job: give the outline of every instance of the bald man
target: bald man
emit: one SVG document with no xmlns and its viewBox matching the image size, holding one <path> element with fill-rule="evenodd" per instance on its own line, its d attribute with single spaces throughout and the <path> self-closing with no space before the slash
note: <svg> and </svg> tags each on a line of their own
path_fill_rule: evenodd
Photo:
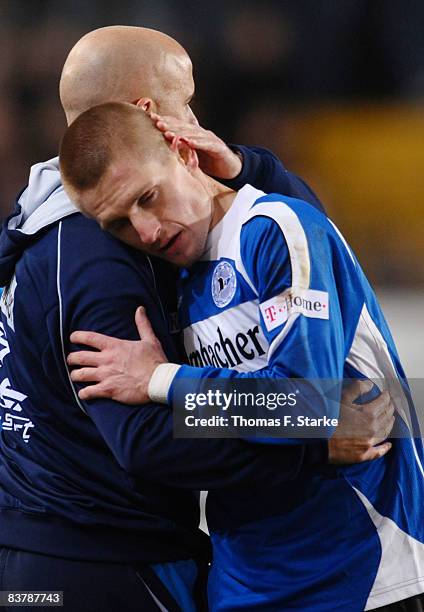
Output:
<svg viewBox="0 0 424 612">
<path fill-rule="evenodd" d="M 303 467 L 327 462 L 326 444 L 288 449 L 283 453 L 270 449 L 257 449 L 237 440 L 174 440 L 168 410 L 154 403 L 145 411 L 108 400 L 80 401 L 69 374 L 65 355 L 75 348 L 68 339 L 74 330 L 87 329 L 128 339 L 138 339 L 133 312 L 142 303 L 169 361 L 180 361 L 175 323 L 174 273 L 171 269 L 116 240 L 78 212 L 63 190 L 57 158 L 32 167 L 28 184 L 0 237 L 0 284 L 7 286 L 1 301 L 0 350 L 1 373 L 2 441 L 0 449 L 0 536 L 2 563 L 2 590 L 63 590 L 65 610 L 84 612 L 194 610 L 198 567 L 209 555 L 208 539 L 198 530 L 199 510 L 194 490 L 245 487 L 252 483 L 289 480 Z M 310 191 L 295 177 L 286 172 L 273 155 L 265 151 L 242 148 L 240 156 L 213 135 L 198 127 L 189 104 L 194 89 L 190 59 L 180 45 L 163 34 L 140 28 L 112 27 L 92 32 L 77 43 L 66 62 L 59 88 L 68 123 L 94 103 L 112 99 L 133 103 L 150 112 L 159 112 L 192 126 L 189 137 L 197 142 L 211 173 L 237 182 L 249 179 L 255 186 L 293 194 Z M 362 453 L 345 447 L 343 458 L 358 461 Z"/>
<path fill-rule="evenodd" d="M 81 39 L 70 52 L 63 68 L 60 84 L 60 98 L 69 124 L 80 114 L 88 108 L 106 101 L 130 101 L 141 106 L 146 110 L 154 110 L 161 114 L 174 116 L 190 122 L 197 122 L 190 108 L 190 102 L 194 93 L 194 86 L 191 61 L 183 47 L 172 38 L 160 32 L 143 28 L 124 26 L 111 26 L 90 32 Z M 142 91 L 147 93 L 161 91 L 162 95 L 153 99 L 149 95 L 141 96 Z"/>
</svg>

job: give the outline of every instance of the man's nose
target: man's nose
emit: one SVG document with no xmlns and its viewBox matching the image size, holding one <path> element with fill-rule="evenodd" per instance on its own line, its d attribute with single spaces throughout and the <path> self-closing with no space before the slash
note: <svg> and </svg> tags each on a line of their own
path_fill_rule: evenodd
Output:
<svg viewBox="0 0 424 612">
<path fill-rule="evenodd" d="M 161 227 L 160 223 L 156 217 L 148 212 L 144 211 L 142 213 L 138 213 L 131 218 L 131 222 L 139 237 L 142 243 L 149 246 L 159 242 Z"/>
</svg>

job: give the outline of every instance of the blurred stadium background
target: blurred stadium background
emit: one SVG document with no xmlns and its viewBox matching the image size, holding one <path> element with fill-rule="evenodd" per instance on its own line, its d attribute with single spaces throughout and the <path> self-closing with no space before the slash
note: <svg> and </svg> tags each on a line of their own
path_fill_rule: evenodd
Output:
<svg viewBox="0 0 424 612">
<path fill-rule="evenodd" d="M 60 71 L 68 51 L 82 34 L 94 28 L 114 24 L 141 25 L 159 29 L 175 37 L 185 46 L 194 61 L 197 89 L 194 108 L 201 122 L 228 141 L 264 145 L 276 152 L 290 169 L 306 178 L 320 196 L 335 221 L 349 240 L 380 295 L 409 375 L 419 378 L 424 372 L 424 0 L 119 0 L 0 0 L 0 215 L 6 217 L 18 192 L 25 184 L 30 164 L 55 156 L 65 124 L 57 94 Z"/>
</svg>

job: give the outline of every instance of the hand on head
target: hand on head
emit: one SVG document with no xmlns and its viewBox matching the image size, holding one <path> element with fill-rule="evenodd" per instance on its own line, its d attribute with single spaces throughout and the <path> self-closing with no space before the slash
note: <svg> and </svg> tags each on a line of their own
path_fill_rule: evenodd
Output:
<svg viewBox="0 0 424 612">
<path fill-rule="evenodd" d="M 177 136 L 178 138 L 196 151 L 199 159 L 199 166 L 203 172 L 211 176 L 223 179 L 233 179 L 241 172 L 242 166 L 242 161 L 238 154 L 231 150 L 224 141 L 211 131 L 203 128 L 197 123 L 193 123 L 185 121 L 169 116 L 162 116 L 152 111 L 150 115 L 156 126 L 163 134 L 166 140 L 172 143 Z"/>
</svg>

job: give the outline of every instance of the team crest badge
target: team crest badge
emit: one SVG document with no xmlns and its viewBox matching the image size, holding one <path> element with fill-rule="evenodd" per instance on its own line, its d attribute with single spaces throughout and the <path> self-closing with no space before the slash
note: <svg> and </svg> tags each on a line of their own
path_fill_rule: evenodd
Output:
<svg viewBox="0 0 424 612">
<path fill-rule="evenodd" d="M 227 261 L 221 261 L 216 267 L 213 273 L 211 287 L 214 303 L 220 308 L 222 308 L 229 304 L 233 298 L 235 294 L 237 286 L 237 280 L 236 273 L 232 265 Z"/>
</svg>

